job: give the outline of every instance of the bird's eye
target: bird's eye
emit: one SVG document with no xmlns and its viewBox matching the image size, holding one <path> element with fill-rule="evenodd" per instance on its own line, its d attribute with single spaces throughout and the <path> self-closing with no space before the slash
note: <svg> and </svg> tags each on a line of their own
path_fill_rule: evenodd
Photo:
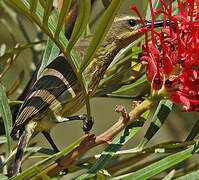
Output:
<svg viewBox="0 0 199 180">
<path fill-rule="evenodd" d="M 129 19 L 128 21 L 129 25 L 133 27 L 134 26 L 136 25 L 136 20 L 132 19 Z"/>
</svg>

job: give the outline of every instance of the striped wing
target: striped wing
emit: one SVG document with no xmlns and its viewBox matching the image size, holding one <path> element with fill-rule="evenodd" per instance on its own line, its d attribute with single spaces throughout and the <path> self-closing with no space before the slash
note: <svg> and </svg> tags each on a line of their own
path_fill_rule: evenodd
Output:
<svg viewBox="0 0 199 180">
<path fill-rule="evenodd" d="M 25 100 L 20 109 L 15 123 L 11 133 L 11 136 L 15 134 L 18 130 L 22 128 L 32 119 L 48 108 L 49 108 L 50 105 L 55 104 L 60 104 L 58 97 L 64 93 L 68 93 L 70 97 L 74 96 L 75 92 L 73 92 L 73 96 L 70 91 L 73 91 L 73 86 L 78 85 L 77 78 L 70 65 L 67 61 L 63 56 L 59 56 L 54 60 L 47 66 L 46 67 L 40 77 L 34 84 L 28 95 Z"/>
</svg>

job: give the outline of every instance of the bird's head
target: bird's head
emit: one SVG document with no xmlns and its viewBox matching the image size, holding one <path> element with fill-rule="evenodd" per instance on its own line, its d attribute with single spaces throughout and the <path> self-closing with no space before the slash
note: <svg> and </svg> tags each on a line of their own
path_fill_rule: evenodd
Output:
<svg viewBox="0 0 199 180">
<path fill-rule="evenodd" d="M 143 34 L 137 31 L 141 28 L 143 28 L 143 25 L 139 17 L 127 15 L 118 15 L 120 16 L 116 16 L 114 21 L 106 37 L 106 39 L 107 43 L 111 43 L 113 42 L 120 43 L 123 48 L 138 38 Z M 159 27 L 163 26 L 163 22 L 162 20 L 158 20 L 154 22 L 154 27 Z M 150 21 L 145 21 L 145 25 L 147 28 L 151 28 L 152 22 Z M 167 22 L 166 22 L 167 24 L 169 23 Z"/>
</svg>

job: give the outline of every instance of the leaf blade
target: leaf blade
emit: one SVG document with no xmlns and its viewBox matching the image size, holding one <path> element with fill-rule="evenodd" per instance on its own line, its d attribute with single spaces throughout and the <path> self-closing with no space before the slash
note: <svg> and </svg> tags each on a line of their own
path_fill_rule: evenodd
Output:
<svg viewBox="0 0 199 180">
<path fill-rule="evenodd" d="M 132 179 L 136 180 L 143 179 L 147 179 L 154 176 L 154 175 L 158 174 L 163 171 L 188 158 L 192 156 L 194 152 L 195 153 L 198 152 L 199 148 L 199 142 L 196 142 L 196 144 L 192 146 L 188 149 L 185 150 L 171 155 L 163 159 L 137 171 L 132 173 L 123 179 L 126 180 L 132 180 Z"/>
<path fill-rule="evenodd" d="M 87 25 L 89 20 L 91 9 L 91 1 L 89 0 L 79 0 L 78 3 L 79 7 L 78 5 L 78 15 L 76 20 L 75 23 L 70 39 L 67 47 L 66 51 L 70 52 L 70 51 L 79 38 L 81 36 Z"/>
<path fill-rule="evenodd" d="M 60 51 L 56 44 L 49 38 L 48 38 L 45 50 L 43 57 L 42 62 L 37 74 L 37 80 L 41 74 L 48 63 L 52 62 L 52 60 L 53 60 L 58 56 Z"/>
<path fill-rule="evenodd" d="M 136 134 L 137 134 L 143 125 L 144 123 L 141 121 L 137 121 L 129 125 L 116 136 L 111 143 L 102 153 L 99 159 L 91 168 L 88 172 L 76 178 L 76 180 L 88 179 L 89 178 L 93 177 L 99 169 L 103 168 L 105 164 L 122 146 Z"/>
<path fill-rule="evenodd" d="M 4 124 L 7 141 L 8 151 L 8 157 L 11 152 L 12 142 L 10 135 L 10 133 L 12 126 L 12 117 L 6 94 L 1 84 L 0 85 L 0 110 L 1 114 Z"/>
<path fill-rule="evenodd" d="M 92 60 L 92 59 L 100 46 L 100 45 L 105 37 L 113 21 L 115 16 L 119 9 L 123 1 L 124 0 L 114 0 L 116 1 L 112 1 L 110 5 L 105 12 L 100 22 L 97 27 L 90 44 L 89 45 L 89 46 L 83 60 L 82 61 L 80 68 L 80 72 L 83 72 L 84 70 L 87 66 Z"/>
</svg>

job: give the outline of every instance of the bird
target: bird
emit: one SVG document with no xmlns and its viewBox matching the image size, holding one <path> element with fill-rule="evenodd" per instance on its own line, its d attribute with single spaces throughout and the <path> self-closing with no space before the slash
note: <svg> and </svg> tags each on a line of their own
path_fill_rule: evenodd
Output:
<svg viewBox="0 0 199 180">
<path fill-rule="evenodd" d="M 92 128 L 93 122 L 92 120 L 87 120 L 86 115 L 72 116 L 70 115 L 74 114 L 85 105 L 84 93 L 81 85 L 75 73 L 65 57 L 61 54 L 45 67 L 45 68 L 38 79 L 33 85 L 20 108 L 10 135 L 13 137 L 18 131 L 20 136 L 18 144 L 17 151 L 14 162 L 13 172 L 13 176 L 16 176 L 20 171 L 22 158 L 28 143 L 34 132 L 42 132 L 48 140 L 55 151 L 55 152 L 59 152 L 50 135 L 50 129 L 58 123 L 60 123 L 79 119 L 84 121 L 83 130 L 88 131 Z M 85 78 L 87 92 L 89 92 L 89 96 L 92 96 L 98 87 L 98 85 L 108 67 L 118 52 L 129 44 L 134 41 L 142 35 L 138 30 L 143 27 L 142 23 L 138 17 L 126 15 L 120 15 L 116 17 L 102 43 L 95 55 L 91 63 L 88 65 L 83 73 Z M 92 37 L 90 36 L 76 43 L 74 48 L 77 52 L 80 60 L 84 57 L 86 50 Z M 156 21 L 156 27 L 163 26 L 163 21 Z M 151 21 L 145 21 L 147 27 L 151 27 Z"/>
</svg>

